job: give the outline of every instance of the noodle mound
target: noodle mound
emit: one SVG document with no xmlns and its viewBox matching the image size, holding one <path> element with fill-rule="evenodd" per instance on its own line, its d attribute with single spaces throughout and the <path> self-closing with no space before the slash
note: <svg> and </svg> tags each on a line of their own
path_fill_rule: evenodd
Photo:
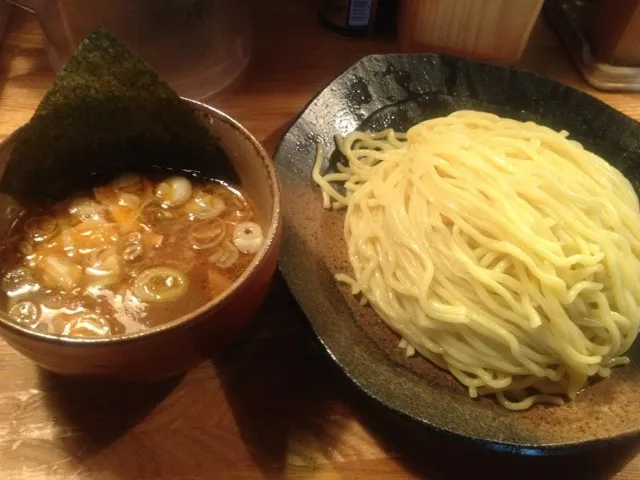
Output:
<svg viewBox="0 0 640 480">
<path fill-rule="evenodd" d="M 638 199 L 629 181 L 607 162 L 560 133 L 531 122 L 524 123 L 481 112 L 459 111 L 449 116 L 426 121 L 411 128 L 405 136 L 389 130 L 372 134 L 357 132 L 336 140 L 346 160 L 335 173 L 320 174 L 323 155 L 320 148 L 312 177 L 322 188 L 325 208 L 346 208 L 344 235 L 354 275 L 338 274 L 337 279 L 351 285 L 353 294 L 362 294 L 386 323 L 404 339 L 399 343 L 410 356 L 416 351 L 452 374 L 468 388 L 471 397 L 495 393 L 499 403 L 513 410 L 524 410 L 538 402 L 560 404 L 575 397 L 592 376 L 608 377 L 612 367 L 629 362 L 624 355 L 637 337 L 640 317 L 640 220 Z M 342 184 L 340 191 L 331 184 Z"/>
</svg>

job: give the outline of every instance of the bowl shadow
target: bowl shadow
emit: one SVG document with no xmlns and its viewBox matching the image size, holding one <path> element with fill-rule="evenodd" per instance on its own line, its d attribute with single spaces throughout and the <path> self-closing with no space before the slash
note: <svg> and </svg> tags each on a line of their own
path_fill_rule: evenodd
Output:
<svg viewBox="0 0 640 480">
<path fill-rule="evenodd" d="M 543 456 L 530 456 L 502 451 L 491 450 L 486 446 L 435 431 L 430 428 L 395 413 L 370 399 L 359 390 L 352 400 L 354 416 L 373 437 L 381 449 L 390 453 L 412 477 L 435 479 L 477 479 L 489 475 L 494 480 L 522 480 L 546 478 L 574 478 L 582 480 L 600 480 L 612 478 L 640 453 L 640 439 L 636 438 L 595 447 L 577 452 Z"/>
<path fill-rule="evenodd" d="M 82 465 L 108 448 L 147 417 L 172 391 L 181 382 L 182 376 L 173 377 L 156 383 L 128 383 L 111 381 L 78 379 L 61 376 L 39 368 L 39 381 L 42 391 L 46 393 L 46 406 L 52 420 L 64 434 L 60 440 L 70 456 L 77 464 Z M 122 478 L 126 478 L 126 472 L 118 472 L 123 474 Z M 115 462 L 111 467 L 118 468 Z"/>
<path fill-rule="evenodd" d="M 282 478 L 290 464 L 302 468 L 331 461 L 334 447 L 340 442 L 346 421 L 352 421 L 344 412 L 344 404 L 341 400 L 349 386 L 344 379 L 336 378 L 323 354 L 319 350 L 311 337 L 307 322 L 284 283 L 283 279 L 277 274 L 265 303 L 249 328 L 229 347 L 211 359 L 236 422 L 240 436 L 253 460 L 266 479 Z"/>
</svg>

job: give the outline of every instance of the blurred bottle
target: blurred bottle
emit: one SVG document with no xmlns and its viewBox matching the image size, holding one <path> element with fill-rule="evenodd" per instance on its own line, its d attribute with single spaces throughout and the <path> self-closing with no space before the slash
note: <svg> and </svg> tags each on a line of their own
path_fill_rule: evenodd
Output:
<svg viewBox="0 0 640 480">
<path fill-rule="evenodd" d="M 378 0 L 323 0 L 319 10 L 319 20 L 327 28 L 336 33 L 347 36 L 364 36 L 373 33 L 375 22 Z"/>
</svg>

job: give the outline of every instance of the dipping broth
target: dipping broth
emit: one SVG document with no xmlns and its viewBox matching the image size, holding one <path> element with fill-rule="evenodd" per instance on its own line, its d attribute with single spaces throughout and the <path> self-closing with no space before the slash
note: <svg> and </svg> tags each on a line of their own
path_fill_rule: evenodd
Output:
<svg viewBox="0 0 640 480">
<path fill-rule="evenodd" d="M 38 331 L 65 336 L 97 337 L 131 333 L 172 321 L 200 307 L 223 293 L 245 270 L 265 240 L 255 212 L 248 200 L 238 191 L 220 182 L 208 180 L 197 181 L 178 176 L 155 180 L 134 174 L 119 176 L 108 184 L 55 204 L 29 208 L 13 228 L 2 251 L 1 307 L 14 322 Z"/>
</svg>

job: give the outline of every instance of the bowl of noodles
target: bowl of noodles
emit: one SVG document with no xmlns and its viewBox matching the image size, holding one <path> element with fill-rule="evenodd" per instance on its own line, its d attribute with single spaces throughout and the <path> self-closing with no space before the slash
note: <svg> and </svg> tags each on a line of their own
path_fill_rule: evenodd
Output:
<svg viewBox="0 0 640 480">
<path fill-rule="evenodd" d="M 350 378 L 369 396 L 398 412 L 437 429 L 498 448 L 528 453 L 557 452 L 635 436 L 640 432 L 640 416 L 634 411 L 640 396 L 640 357 L 637 339 L 640 319 L 640 214 L 637 195 L 640 177 L 640 125 L 586 94 L 535 75 L 440 55 L 384 55 L 367 57 L 347 70 L 309 104 L 281 141 L 276 157 L 284 193 L 285 240 L 281 270 L 322 344 Z M 287 196 L 305 201 L 286 202 Z"/>
</svg>

